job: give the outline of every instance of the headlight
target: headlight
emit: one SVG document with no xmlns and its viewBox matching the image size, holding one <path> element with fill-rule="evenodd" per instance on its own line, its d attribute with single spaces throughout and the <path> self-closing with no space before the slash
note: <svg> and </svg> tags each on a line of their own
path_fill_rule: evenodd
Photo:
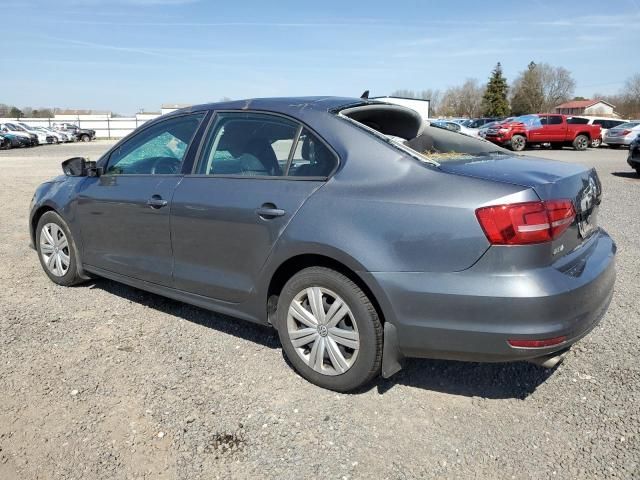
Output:
<svg viewBox="0 0 640 480">
<path fill-rule="evenodd" d="M 508 133 L 509 131 L 509 129 L 503 128 L 501 129 L 499 129 L 499 133 Z"/>
</svg>

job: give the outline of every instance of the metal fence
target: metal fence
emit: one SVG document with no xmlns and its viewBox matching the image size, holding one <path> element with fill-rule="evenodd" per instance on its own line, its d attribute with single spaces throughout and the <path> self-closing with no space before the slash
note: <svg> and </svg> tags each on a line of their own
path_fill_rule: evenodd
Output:
<svg viewBox="0 0 640 480">
<path fill-rule="evenodd" d="M 79 128 L 91 129 L 96 131 L 96 138 L 107 138 L 118 139 L 124 137 L 143 124 L 148 121 L 156 118 L 160 114 L 140 114 L 133 117 L 111 117 L 104 115 L 57 115 L 52 118 L 0 118 L 0 123 L 7 122 L 14 122 L 19 121 L 32 126 L 53 127 L 55 124 L 66 123 L 76 124 Z"/>
</svg>

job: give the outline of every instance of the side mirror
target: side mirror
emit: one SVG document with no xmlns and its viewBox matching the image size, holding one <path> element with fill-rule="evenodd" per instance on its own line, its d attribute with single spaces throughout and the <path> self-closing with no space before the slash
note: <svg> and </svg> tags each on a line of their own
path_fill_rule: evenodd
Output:
<svg viewBox="0 0 640 480">
<path fill-rule="evenodd" d="M 77 177 L 90 176 L 95 177 L 101 175 L 101 169 L 97 167 L 96 162 L 87 160 L 83 157 L 73 157 L 62 162 L 62 168 L 65 175 L 70 176 Z"/>
</svg>

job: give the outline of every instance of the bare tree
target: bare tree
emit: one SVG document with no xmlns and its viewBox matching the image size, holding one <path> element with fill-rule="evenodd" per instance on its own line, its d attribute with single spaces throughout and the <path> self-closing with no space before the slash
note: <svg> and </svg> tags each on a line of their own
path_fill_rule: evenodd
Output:
<svg viewBox="0 0 640 480">
<path fill-rule="evenodd" d="M 623 88 L 619 93 L 607 95 L 595 93 L 593 96 L 594 99 L 603 100 L 613 105 L 616 113 L 623 118 L 635 119 L 640 118 L 640 74 L 636 74 L 627 79 Z"/>
<path fill-rule="evenodd" d="M 480 86 L 478 80 L 474 79 L 467 79 L 463 85 L 448 88 L 443 95 L 441 103 L 440 114 L 446 116 L 459 116 L 474 117 L 480 115 L 482 108 L 482 98 L 486 87 Z"/>
<path fill-rule="evenodd" d="M 554 107 L 574 97 L 573 96 L 576 84 L 569 71 L 563 67 L 554 67 L 545 63 L 538 65 L 541 82 L 543 99 L 543 110 L 547 112 L 553 111 Z"/>
<path fill-rule="evenodd" d="M 623 97 L 630 117 L 636 118 L 640 118 L 640 72 L 627 79 L 625 83 Z"/>
<path fill-rule="evenodd" d="M 517 115 L 527 113 L 537 113 L 553 111 L 554 107 L 572 98 L 575 88 L 575 83 L 569 71 L 562 67 L 554 67 L 545 63 L 538 64 L 531 62 L 526 69 L 513 81 L 511 102 L 512 112 Z"/>
</svg>

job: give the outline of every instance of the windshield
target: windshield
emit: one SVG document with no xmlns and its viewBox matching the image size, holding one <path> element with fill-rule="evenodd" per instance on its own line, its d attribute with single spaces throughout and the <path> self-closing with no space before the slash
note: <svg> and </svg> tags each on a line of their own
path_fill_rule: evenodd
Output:
<svg viewBox="0 0 640 480">
<path fill-rule="evenodd" d="M 542 125 L 539 115 L 524 115 L 522 116 L 516 117 L 511 121 L 522 123 L 528 127 L 538 127 Z"/>
<path fill-rule="evenodd" d="M 25 129 L 22 126 L 15 124 L 8 123 L 10 124 L 6 124 L 15 131 L 23 131 L 24 133 Z"/>
</svg>

